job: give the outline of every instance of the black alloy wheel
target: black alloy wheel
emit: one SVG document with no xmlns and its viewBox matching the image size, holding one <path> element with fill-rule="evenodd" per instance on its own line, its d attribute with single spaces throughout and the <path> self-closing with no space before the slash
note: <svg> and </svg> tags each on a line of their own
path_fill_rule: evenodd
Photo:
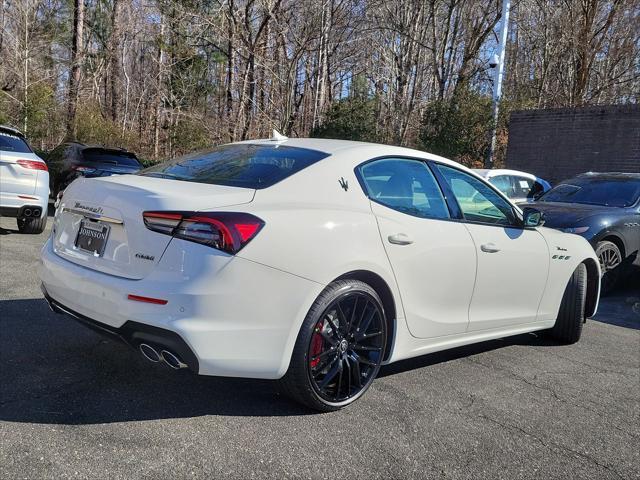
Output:
<svg viewBox="0 0 640 480">
<path fill-rule="evenodd" d="M 309 374 L 314 390 L 325 400 L 332 403 L 341 403 L 354 397 L 369 386 L 375 377 L 381 365 L 384 350 L 385 330 L 383 314 L 377 301 L 365 292 L 350 292 L 340 297 L 327 307 L 320 320 L 316 323 L 309 347 L 308 362 Z"/>
<path fill-rule="evenodd" d="M 369 285 L 357 279 L 336 280 L 326 287 L 311 307 L 300 329 L 292 354 L 289 368 L 280 382 L 286 394 L 295 400 L 315 410 L 326 412 L 338 410 L 354 402 L 364 394 L 377 375 L 384 358 L 388 329 L 384 309 L 377 292 Z"/>
</svg>

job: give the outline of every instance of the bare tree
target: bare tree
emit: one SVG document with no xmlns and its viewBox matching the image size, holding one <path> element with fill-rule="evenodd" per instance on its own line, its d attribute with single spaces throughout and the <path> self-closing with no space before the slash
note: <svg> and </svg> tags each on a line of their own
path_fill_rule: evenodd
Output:
<svg viewBox="0 0 640 480">
<path fill-rule="evenodd" d="M 71 53 L 71 66 L 69 78 L 68 108 L 67 125 L 67 136 L 74 139 L 76 135 L 76 112 L 78 97 L 78 91 L 81 79 L 82 67 L 81 63 L 83 55 L 83 39 L 84 17 L 84 0 L 74 0 L 73 35 Z"/>
</svg>

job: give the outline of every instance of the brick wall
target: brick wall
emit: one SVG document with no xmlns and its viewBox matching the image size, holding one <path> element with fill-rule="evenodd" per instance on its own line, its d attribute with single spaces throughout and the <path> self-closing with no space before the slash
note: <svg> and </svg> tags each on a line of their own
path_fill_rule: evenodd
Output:
<svg viewBox="0 0 640 480">
<path fill-rule="evenodd" d="M 506 164 L 507 168 L 529 172 L 554 183 L 586 171 L 595 171 L 640 172 L 640 105 L 621 105 L 578 108 L 514 111 L 510 117 Z"/>
</svg>

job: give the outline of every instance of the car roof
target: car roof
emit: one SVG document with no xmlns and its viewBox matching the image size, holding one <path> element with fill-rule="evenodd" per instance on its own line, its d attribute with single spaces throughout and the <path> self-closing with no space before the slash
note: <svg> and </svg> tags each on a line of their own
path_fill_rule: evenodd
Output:
<svg viewBox="0 0 640 480">
<path fill-rule="evenodd" d="M 609 179 L 630 179 L 628 178 L 636 179 L 640 179 L 640 173 L 612 172 L 586 172 L 573 177 L 582 179 L 586 178 Z"/>
<path fill-rule="evenodd" d="M 80 150 L 94 149 L 98 149 L 103 150 L 110 152 L 118 152 L 130 154 L 135 156 L 134 152 L 127 150 L 121 147 L 112 147 L 96 144 L 85 144 L 81 142 L 75 141 L 70 141 L 62 144 L 62 145 L 73 146 Z"/>
<path fill-rule="evenodd" d="M 284 140 L 264 139 L 248 140 L 240 142 L 234 142 L 234 144 L 279 145 L 300 148 L 304 148 L 319 151 L 331 155 L 338 153 L 344 153 L 351 150 L 359 149 L 376 150 L 375 154 L 380 157 L 397 155 L 407 157 L 415 157 L 434 160 L 470 171 L 467 167 L 456 162 L 440 156 L 426 152 L 409 148 L 368 142 L 318 138 L 287 138 Z"/>
<path fill-rule="evenodd" d="M 15 128 L 4 125 L 0 125 L 0 131 L 4 131 L 13 134 L 22 138 L 23 139 L 25 138 L 24 134 Z"/>
<path fill-rule="evenodd" d="M 479 175 L 485 178 L 489 178 L 502 175 L 511 175 L 520 176 L 534 180 L 538 178 L 534 175 L 526 172 L 508 169 L 472 169 Z"/>
</svg>

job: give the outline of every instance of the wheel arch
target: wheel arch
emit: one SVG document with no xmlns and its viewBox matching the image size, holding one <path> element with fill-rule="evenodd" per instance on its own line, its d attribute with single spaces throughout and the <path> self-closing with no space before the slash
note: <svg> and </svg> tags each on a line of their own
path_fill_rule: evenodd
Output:
<svg viewBox="0 0 640 480">
<path fill-rule="evenodd" d="M 619 248 L 623 262 L 626 256 L 626 246 L 623 238 L 613 231 L 608 231 L 603 237 L 598 240 L 598 242 L 604 241 L 608 241 L 613 243 Z"/>
<path fill-rule="evenodd" d="M 585 309 L 585 318 L 588 318 L 594 315 L 597 309 L 600 289 L 600 272 L 598 264 L 591 258 L 587 258 L 582 263 L 586 266 L 587 272 L 587 295 Z"/>
<path fill-rule="evenodd" d="M 380 275 L 368 270 L 353 270 L 338 277 L 333 281 L 349 279 L 358 280 L 368 284 L 374 289 L 381 299 L 383 306 L 389 334 L 386 339 L 385 352 L 383 359 L 385 361 L 389 359 L 391 355 L 396 334 L 397 322 L 397 316 L 396 303 L 391 289 L 387 283 Z"/>
</svg>

